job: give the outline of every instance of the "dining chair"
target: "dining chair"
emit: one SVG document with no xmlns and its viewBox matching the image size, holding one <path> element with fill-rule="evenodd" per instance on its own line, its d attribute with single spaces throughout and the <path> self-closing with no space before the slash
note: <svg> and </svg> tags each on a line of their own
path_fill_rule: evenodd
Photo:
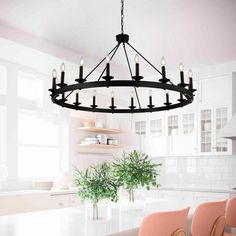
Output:
<svg viewBox="0 0 236 236">
<path fill-rule="evenodd" d="M 153 213 L 144 218 L 144 219 L 139 230 L 139 232 L 138 236 L 186 236 L 185 231 L 185 227 L 189 210 L 190 209 L 189 207 L 177 211 L 161 212 Z"/>
<path fill-rule="evenodd" d="M 227 202 L 226 207 L 225 217 L 226 221 L 226 225 L 229 227 L 236 227 L 236 196 L 231 197 Z M 226 232 L 225 231 L 224 236 L 236 236 L 236 234 Z"/>
<path fill-rule="evenodd" d="M 225 221 L 225 209 L 227 200 L 224 201 L 210 202 L 200 204 L 196 209 L 193 216 L 191 226 L 191 236 L 222 236 L 224 231 Z"/>
</svg>

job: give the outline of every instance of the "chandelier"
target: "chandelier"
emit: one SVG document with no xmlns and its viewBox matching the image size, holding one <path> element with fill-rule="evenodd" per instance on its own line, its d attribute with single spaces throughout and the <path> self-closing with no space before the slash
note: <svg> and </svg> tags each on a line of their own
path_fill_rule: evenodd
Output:
<svg viewBox="0 0 236 236">
<path fill-rule="evenodd" d="M 174 109 L 185 106 L 193 102 L 195 89 L 193 87 L 193 75 L 190 69 L 188 73 L 188 83 L 185 82 L 184 75 L 184 67 L 181 62 L 179 66 L 180 72 L 180 83 L 176 85 L 166 76 L 166 67 L 165 69 L 166 62 L 164 57 L 161 58 L 161 70 L 158 69 L 133 46 L 129 42 L 129 35 L 124 33 L 124 0 L 121 0 L 121 33 L 116 36 L 117 45 L 84 77 L 83 69 L 84 63 L 83 59 L 80 60 L 79 75 L 75 80 L 76 83 L 69 85 L 65 83 L 65 64 L 61 64 L 61 71 L 60 82 L 57 81 L 57 73 L 55 68 L 52 73 L 52 88 L 49 89 L 52 102 L 60 106 L 72 109 L 91 112 L 114 113 L 133 113 L 154 112 Z M 106 107 L 99 107 L 96 102 L 96 88 L 116 88 L 114 87 L 125 88 L 132 88 L 129 105 L 128 103 L 126 108 L 118 108 L 115 103 L 114 92 L 111 91 L 110 106 Z M 112 60 L 116 54 L 119 48 L 123 49 L 128 68 L 131 77 L 127 80 L 121 80 L 115 79 L 111 72 Z M 157 74 L 156 81 L 145 81 L 141 73 L 139 59 L 141 58 L 151 67 Z M 91 105 L 86 106 L 81 103 L 79 99 L 79 91 L 93 89 L 93 93 L 91 99 Z M 138 94 L 138 88 L 149 88 L 149 104 L 142 108 Z M 163 105 L 159 106 L 153 102 L 152 90 L 165 90 L 165 101 Z M 100 66 L 103 66 L 102 72 L 96 81 L 86 81 Z M 132 69 L 127 49 L 128 47 L 135 52 L 135 63 L 134 72 Z M 173 91 L 179 93 L 179 98 L 175 102 L 171 103 L 169 95 L 169 91 Z M 75 95 L 73 98 L 75 102 L 68 102 L 68 98 L 74 93 Z M 134 99 L 137 99 L 137 106 L 135 106 Z"/>
</svg>

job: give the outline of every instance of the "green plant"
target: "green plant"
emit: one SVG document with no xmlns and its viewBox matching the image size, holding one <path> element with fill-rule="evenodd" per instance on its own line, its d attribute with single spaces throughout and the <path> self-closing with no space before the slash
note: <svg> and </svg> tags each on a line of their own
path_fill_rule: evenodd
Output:
<svg viewBox="0 0 236 236">
<path fill-rule="evenodd" d="M 117 186 L 111 170 L 111 164 L 104 162 L 104 163 L 89 167 L 85 172 L 83 172 L 77 169 L 75 169 L 74 181 L 76 186 L 78 190 L 78 195 L 82 201 L 88 200 L 92 201 L 93 205 L 94 212 L 93 217 L 94 219 L 98 219 L 98 202 L 103 199 L 108 199 L 112 201 L 118 201 Z"/>
<path fill-rule="evenodd" d="M 119 186 L 123 186 L 123 188 L 127 190 L 129 194 L 129 200 L 134 202 L 134 189 L 140 186 L 145 187 L 149 190 L 151 186 L 159 187 L 159 183 L 157 181 L 157 177 L 159 174 L 159 168 L 162 164 L 154 164 L 145 153 L 143 153 L 135 150 L 131 152 L 123 154 L 123 158 L 116 160 L 113 164 L 113 174 L 117 181 Z"/>
</svg>

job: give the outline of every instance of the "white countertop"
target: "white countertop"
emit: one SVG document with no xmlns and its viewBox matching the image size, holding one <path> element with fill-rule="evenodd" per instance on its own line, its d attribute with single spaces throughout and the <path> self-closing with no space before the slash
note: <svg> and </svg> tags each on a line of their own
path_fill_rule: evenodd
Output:
<svg viewBox="0 0 236 236">
<path fill-rule="evenodd" d="M 0 196 L 8 196 L 17 195 L 34 194 L 45 194 L 52 195 L 69 194 L 73 194 L 77 192 L 78 191 L 74 188 L 69 188 L 71 189 L 61 189 L 43 190 L 37 190 L 33 189 L 25 190 L 16 190 L 10 191 L 4 190 L 6 191 L 0 191 Z"/>
<path fill-rule="evenodd" d="M 101 220 L 95 221 L 87 219 L 86 220 L 84 207 L 59 209 L 37 212 L 27 213 L 15 215 L 3 216 L 0 217 L 0 235 L 3 236 L 55 236 L 102 236 L 111 234 L 115 234 L 122 231 L 139 227 L 144 217 L 148 214 L 152 212 L 158 211 L 175 210 L 187 207 L 186 203 L 178 201 L 178 202 L 163 200 L 153 200 L 149 199 L 146 203 L 145 210 L 127 210 L 125 211 L 120 209 L 118 204 L 112 204 L 111 217 L 109 220 Z M 193 212 L 197 204 L 192 204 L 191 212 Z"/>
</svg>

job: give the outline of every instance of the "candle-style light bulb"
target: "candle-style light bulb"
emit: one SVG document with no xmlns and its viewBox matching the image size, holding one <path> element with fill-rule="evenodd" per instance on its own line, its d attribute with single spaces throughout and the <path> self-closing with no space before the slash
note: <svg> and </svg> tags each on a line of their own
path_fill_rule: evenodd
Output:
<svg viewBox="0 0 236 236">
<path fill-rule="evenodd" d="M 96 96 L 96 90 L 93 90 L 93 96 Z"/>
<path fill-rule="evenodd" d="M 152 90 L 150 88 L 149 92 L 149 96 L 152 96 Z"/>
<path fill-rule="evenodd" d="M 188 77 L 191 78 L 193 77 L 193 73 L 191 69 L 188 71 Z"/>
<path fill-rule="evenodd" d="M 61 71 L 64 72 L 65 70 L 65 64 L 63 62 L 61 65 Z"/>
<path fill-rule="evenodd" d="M 52 77 L 55 78 L 57 78 L 57 73 L 56 69 L 53 69 L 52 73 Z"/>
<path fill-rule="evenodd" d="M 80 66 L 83 66 L 84 64 L 84 59 L 82 57 L 80 60 Z"/>
<path fill-rule="evenodd" d="M 140 55 L 136 54 L 134 60 L 135 58 L 135 63 L 139 63 L 139 56 Z"/>
<path fill-rule="evenodd" d="M 183 63 L 180 63 L 179 65 L 179 69 L 182 73 L 184 71 L 184 67 Z"/>
<path fill-rule="evenodd" d="M 134 92 L 132 90 L 131 94 L 131 98 L 134 98 Z"/>
<path fill-rule="evenodd" d="M 166 95 L 169 95 L 169 91 L 167 90 L 165 91 Z"/>
<path fill-rule="evenodd" d="M 106 57 L 106 62 L 109 63 L 110 63 L 110 59 L 111 60 L 109 56 Z"/>
<path fill-rule="evenodd" d="M 111 92 L 111 97 L 114 98 L 114 91 Z"/>
<path fill-rule="evenodd" d="M 166 65 L 166 60 L 164 56 L 161 58 L 161 65 L 164 66 Z"/>
</svg>

